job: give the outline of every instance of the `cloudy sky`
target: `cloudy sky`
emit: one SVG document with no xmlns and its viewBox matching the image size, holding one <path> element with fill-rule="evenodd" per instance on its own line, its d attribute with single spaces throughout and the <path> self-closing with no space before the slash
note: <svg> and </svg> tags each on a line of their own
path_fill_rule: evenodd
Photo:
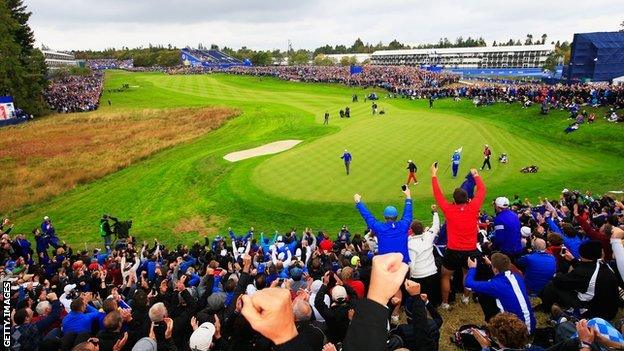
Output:
<svg viewBox="0 0 624 351">
<path fill-rule="evenodd" d="M 566 1 L 506 0 L 439 0 L 435 1 L 407 0 L 245 0 L 24 0 L 33 14 L 30 21 L 38 43 L 58 50 L 81 49 L 97 49 L 126 46 L 132 47 L 156 44 L 197 47 L 198 43 L 235 47 L 245 46 L 256 49 L 286 49 L 288 38 L 292 41 L 294 48 L 313 48 L 329 43 L 351 45 L 358 36 L 365 42 L 376 43 L 380 41 L 386 43 L 395 38 L 404 43 L 412 44 L 435 42 L 442 36 L 452 40 L 458 36 L 482 37 L 488 42 L 522 38 L 531 33 L 538 37 L 545 33 L 553 40 L 571 40 L 574 32 L 605 31 L 617 30 L 624 19 L 624 7 L 621 0 Z"/>
</svg>

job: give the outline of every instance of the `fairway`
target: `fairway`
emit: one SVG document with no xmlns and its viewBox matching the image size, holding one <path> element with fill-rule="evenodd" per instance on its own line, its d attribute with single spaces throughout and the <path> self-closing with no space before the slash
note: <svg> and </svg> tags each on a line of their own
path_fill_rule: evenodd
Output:
<svg viewBox="0 0 624 351">
<path fill-rule="evenodd" d="M 412 186 L 416 217 L 429 221 L 429 206 L 432 200 L 429 172 L 429 164 L 439 160 L 441 185 L 448 195 L 470 168 L 481 166 L 483 143 L 493 148 L 492 171 L 483 172 L 490 200 L 497 196 L 518 194 L 536 200 L 537 196 L 557 197 L 563 187 L 600 192 L 622 187 L 621 172 L 622 127 L 601 121 L 567 136 L 562 131 L 568 123 L 565 112 L 554 112 L 546 119 L 539 118 L 538 107 L 523 109 L 517 104 L 475 108 L 470 101 L 439 100 L 431 110 L 425 100 L 388 99 L 384 91 L 376 90 L 381 97 L 378 105 L 387 112 L 382 116 L 371 116 L 370 103 L 362 101 L 367 90 L 336 85 L 286 82 L 275 79 L 217 74 L 171 76 L 158 73 L 107 72 L 103 101 L 111 100 L 111 106 L 103 105 L 97 113 L 113 115 L 133 110 L 160 109 L 165 114 L 180 108 L 217 106 L 233 108 L 241 113 L 216 130 L 160 152 L 123 169 L 46 201 L 18 209 L 12 216 L 22 232 L 29 232 L 45 214 L 53 218 L 60 236 L 71 243 L 86 244 L 99 242 L 97 222 L 103 212 L 134 221 L 133 233 L 141 238 L 160 237 L 168 243 L 197 240 L 197 234 L 213 236 L 232 226 L 238 233 L 253 225 L 264 232 L 309 227 L 334 233 L 344 223 L 359 233 L 365 226 L 352 206 L 352 195 L 358 191 L 377 214 L 386 203 L 401 204 L 400 186 L 407 179 L 406 161 L 411 158 L 418 166 L 419 185 Z M 292 149 L 276 154 L 255 157 L 232 163 L 223 159 L 226 154 L 288 139 L 303 141 Z M 463 145 L 460 179 L 452 180 L 448 167 L 452 150 Z M 346 147 L 353 154 L 352 175 L 346 176 L 340 156 Z M 519 169 L 533 163 L 541 168 L 537 174 L 520 174 Z M 351 107 L 351 119 L 338 119 L 338 110 Z M 496 159 L 502 151 L 509 155 L 510 163 L 501 166 Z M 107 92 L 124 84 L 132 86 L 127 92 Z M 324 111 L 332 113 L 328 127 L 322 125 Z M 352 93 L 359 94 L 360 102 L 351 103 Z M 38 128 L 36 121 L 27 128 Z"/>
</svg>

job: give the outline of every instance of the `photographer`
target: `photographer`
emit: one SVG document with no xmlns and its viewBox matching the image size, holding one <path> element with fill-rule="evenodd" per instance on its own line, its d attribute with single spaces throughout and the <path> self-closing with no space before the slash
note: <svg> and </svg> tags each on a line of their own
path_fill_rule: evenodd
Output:
<svg viewBox="0 0 624 351">
<path fill-rule="evenodd" d="M 100 234 L 104 241 L 104 244 L 106 248 L 110 248 L 112 242 L 111 238 L 113 233 L 111 226 L 109 222 L 109 219 L 117 223 L 118 219 L 114 217 L 109 216 L 108 214 L 104 214 L 100 220 Z"/>
</svg>

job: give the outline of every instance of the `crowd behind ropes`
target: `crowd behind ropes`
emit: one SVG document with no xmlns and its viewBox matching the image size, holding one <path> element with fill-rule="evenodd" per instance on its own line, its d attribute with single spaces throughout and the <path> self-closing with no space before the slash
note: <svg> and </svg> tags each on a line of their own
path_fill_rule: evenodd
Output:
<svg viewBox="0 0 624 351">
<path fill-rule="evenodd" d="M 51 79 L 48 88 L 44 94 L 44 98 L 50 107 L 50 109 L 59 113 L 64 113 L 94 111 L 99 107 L 99 102 L 102 92 L 104 74 L 100 71 L 94 71 L 93 73 L 85 75 L 66 75 Z"/>
<path fill-rule="evenodd" d="M 2 223 L 0 248 L 1 280 L 10 282 L 11 350 L 139 351 L 204 350 L 438 350 L 443 319 L 437 310 L 452 314 L 457 304 L 478 304 L 484 315 L 482 323 L 460 328 L 452 339 L 460 346 L 476 350 L 595 350 L 624 347 L 623 324 L 617 318 L 622 302 L 620 294 L 624 272 L 624 205 L 610 196 L 594 196 L 564 189 L 558 199 L 541 199 L 533 205 L 528 199 L 500 197 L 486 205 L 486 186 L 476 170 L 471 170 L 450 197 L 439 187 L 436 164 L 430 166 L 434 200 L 430 217 L 413 219 L 410 187 L 403 187 L 404 201 L 401 212 L 395 206 L 387 206 L 380 214 L 370 212 L 365 203 L 366 194 L 354 194 L 355 206 L 367 228 L 361 235 L 343 226 L 338 233 L 291 230 L 268 235 L 254 231 L 235 233 L 186 245 L 167 246 L 157 241 L 146 242 L 130 236 L 113 241 L 117 219 L 104 214 L 98 226 L 104 246 L 89 252 L 66 245 L 49 216 L 29 234 L 12 232 L 13 224 L 6 218 Z M 551 324 L 537 328 L 535 314 L 538 310 L 550 314 Z M 552 338 L 543 338 L 548 330 Z"/>
<path fill-rule="evenodd" d="M 613 85 L 605 83 L 562 84 L 550 85 L 534 82 L 521 81 L 504 84 L 493 82 L 481 82 L 461 85 L 459 75 L 448 73 L 431 72 L 419 68 L 406 66 L 377 66 L 365 65 L 361 74 L 350 74 L 349 67 L 323 66 L 286 66 L 214 68 L 208 67 L 180 67 L 165 69 L 166 74 L 198 74 L 219 72 L 233 74 L 260 76 L 270 76 L 292 81 L 335 83 L 364 87 L 379 87 L 405 98 L 467 98 L 475 100 L 477 105 L 484 105 L 499 102 L 521 102 L 527 106 L 534 103 L 547 103 L 549 108 L 567 108 L 572 104 L 597 107 L 602 106 L 611 106 L 617 109 L 624 108 L 624 85 Z"/>
</svg>

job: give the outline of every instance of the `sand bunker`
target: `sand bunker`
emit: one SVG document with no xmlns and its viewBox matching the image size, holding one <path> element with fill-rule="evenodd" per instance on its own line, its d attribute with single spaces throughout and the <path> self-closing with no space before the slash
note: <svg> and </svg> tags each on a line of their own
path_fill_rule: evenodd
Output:
<svg viewBox="0 0 624 351">
<path fill-rule="evenodd" d="M 235 162 L 246 159 L 259 156 L 273 154 L 288 150 L 300 143 L 303 140 L 283 140 L 263 145 L 252 149 L 243 150 L 230 153 L 224 156 L 223 158 L 231 162 Z"/>
</svg>

